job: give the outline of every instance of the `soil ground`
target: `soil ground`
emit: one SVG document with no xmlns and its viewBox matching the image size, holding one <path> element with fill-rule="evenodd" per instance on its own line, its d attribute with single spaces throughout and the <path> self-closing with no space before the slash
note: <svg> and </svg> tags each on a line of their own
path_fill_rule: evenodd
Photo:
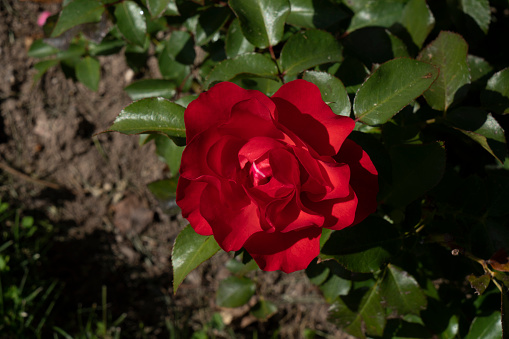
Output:
<svg viewBox="0 0 509 339">
<path fill-rule="evenodd" d="M 107 129 L 121 109 L 131 102 L 123 89 L 133 77 L 122 54 L 100 58 L 102 77 L 98 91 L 94 92 L 66 77 L 60 68 L 51 69 L 37 84 L 33 82 L 35 60 L 26 55 L 31 42 L 42 36 L 42 29 L 36 25 L 38 15 L 44 10 L 58 12 L 60 4 L 37 1 L 0 0 L 0 197 L 41 218 L 49 220 L 58 230 L 49 258 L 48 276 L 59 279 L 64 287 L 53 315 L 60 327 L 69 329 L 76 320 L 71 318 L 80 307 L 91 307 L 100 302 L 102 285 L 107 287 L 109 309 L 114 320 L 124 313 L 128 316 L 120 325 L 123 337 L 168 338 L 171 331 L 179 337 L 186 338 L 209 322 L 214 312 L 219 312 L 227 325 L 225 331 L 215 331 L 216 338 L 230 338 L 232 330 L 238 338 L 250 338 L 255 331 L 261 337 L 301 338 L 305 328 L 313 328 L 335 338 L 347 338 L 326 321 L 328 308 L 318 290 L 310 284 L 303 272 L 288 275 L 278 272 L 254 272 L 253 277 L 257 282 L 258 294 L 278 305 L 278 312 L 262 323 L 250 315 L 245 308 L 220 310 L 215 304 L 214 296 L 219 280 L 230 274 L 223 264 L 232 256 L 221 252 L 189 275 L 175 296 L 172 292 L 171 250 L 174 239 L 185 224 L 180 216 L 166 216 L 145 185 L 155 180 L 165 178 L 169 169 L 154 154 L 154 145 L 139 146 L 137 137 L 114 134 L 95 134 Z M 148 76 L 154 76 L 147 67 Z"/>
</svg>

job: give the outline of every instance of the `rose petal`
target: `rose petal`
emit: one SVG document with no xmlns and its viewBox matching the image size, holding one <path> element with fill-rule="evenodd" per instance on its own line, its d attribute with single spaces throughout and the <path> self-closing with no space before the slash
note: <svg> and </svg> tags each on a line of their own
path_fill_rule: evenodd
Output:
<svg viewBox="0 0 509 339">
<path fill-rule="evenodd" d="M 338 162 L 343 162 L 349 165 L 351 173 L 350 184 L 354 191 L 358 199 L 358 205 L 356 211 L 355 220 L 353 224 L 356 224 L 363 220 L 370 214 L 376 211 L 377 205 L 376 197 L 379 189 L 378 180 L 378 174 L 376 169 L 368 155 L 358 144 L 350 140 L 346 140 L 338 154 L 335 158 Z"/>
<path fill-rule="evenodd" d="M 265 271 L 270 271 L 281 270 L 287 273 L 305 269 L 314 258 L 318 256 L 320 248 L 320 243 L 321 229 L 312 227 L 304 230 L 285 233 L 276 232 L 272 233 L 259 232 L 252 235 L 245 244 L 244 247 L 257 263 L 260 268 Z"/>
<path fill-rule="evenodd" d="M 343 198 L 347 197 L 350 193 L 350 186 L 349 182 L 350 178 L 350 169 L 347 164 L 329 163 L 320 161 L 318 162 L 327 181 L 326 190 L 325 194 L 308 194 L 309 200 L 317 201 L 333 199 Z"/>
<path fill-rule="evenodd" d="M 285 146 L 278 140 L 273 138 L 265 137 L 254 137 L 244 144 L 244 146 L 239 150 L 238 155 L 240 166 L 243 167 L 245 166 L 247 162 L 254 162 L 267 153 L 270 149 L 282 148 Z"/>
<path fill-rule="evenodd" d="M 311 226 L 321 227 L 324 223 L 325 219 L 323 215 L 319 215 L 314 213 L 301 204 L 297 196 L 295 195 L 284 201 L 274 201 L 267 206 L 266 213 L 266 219 L 270 221 L 274 228 L 281 232 L 289 232 L 304 228 L 308 228 Z"/>
<path fill-rule="evenodd" d="M 348 117 L 335 115 L 332 111 L 325 103 L 322 99 L 321 94 L 317 86 L 304 80 L 296 80 L 283 85 L 271 98 L 276 106 L 275 121 L 289 129 L 321 155 L 335 155 L 339 150 L 343 142 L 352 131 L 355 125 L 354 121 Z"/>
<path fill-rule="evenodd" d="M 200 94 L 198 98 L 190 103 L 185 112 L 184 118 L 186 129 L 186 138 L 188 143 L 197 135 L 208 129 L 225 121 L 230 117 L 232 107 L 239 102 L 250 99 L 255 98 L 261 102 L 268 108 L 269 115 L 264 118 L 270 119 L 270 112 L 274 111 L 275 107 L 271 100 L 261 92 L 254 90 L 246 90 L 230 82 L 222 82 L 214 86 L 209 90 Z"/>
<path fill-rule="evenodd" d="M 214 237 L 217 242 L 224 251 L 235 251 L 239 250 L 243 247 L 246 240 L 253 234 L 262 230 L 258 214 L 258 208 L 247 196 L 240 186 L 232 182 L 226 182 L 221 184 L 220 191 L 213 185 L 208 185 L 204 190 L 200 202 L 200 212 L 212 228 Z"/>
<path fill-rule="evenodd" d="M 178 182 L 176 203 L 181 208 L 183 217 L 186 218 L 191 225 L 198 234 L 208 236 L 213 234 L 212 228 L 210 226 L 200 213 L 199 204 L 203 191 L 208 184 L 204 182 L 192 181 L 186 179 L 182 177 L 180 177 Z"/>
<path fill-rule="evenodd" d="M 208 167 L 221 177 L 231 179 L 236 176 L 236 172 L 240 172 L 240 165 L 238 159 L 238 152 L 243 147 L 244 141 L 238 138 L 226 135 L 214 143 L 207 152 L 206 156 Z M 202 153 L 207 150 L 201 149 Z"/>
</svg>

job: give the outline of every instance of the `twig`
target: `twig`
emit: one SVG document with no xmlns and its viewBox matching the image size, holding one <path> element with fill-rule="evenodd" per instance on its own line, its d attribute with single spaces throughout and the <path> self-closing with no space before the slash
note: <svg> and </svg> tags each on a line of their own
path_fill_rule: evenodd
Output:
<svg viewBox="0 0 509 339">
<path fill-rule="evenodd" d="M 54 183 L 43 180 L 33 178 L 25 174 L 14 169 L 3 162 L 0 161 L 0 169 L 4 170 L 4 171 L 21 179 L 35 184 L 45 186 L 51 188 L 55 190 L 60 190 L 61 188 L 60 186 Z"/>
</svg>

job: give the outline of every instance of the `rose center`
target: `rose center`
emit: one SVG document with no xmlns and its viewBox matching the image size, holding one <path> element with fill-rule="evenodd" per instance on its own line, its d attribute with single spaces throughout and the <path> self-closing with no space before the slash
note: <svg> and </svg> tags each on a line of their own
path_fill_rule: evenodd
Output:
<svg viewBox="0 0 509 339">
<path fill-rule="evenodd" d="M 267 183 L 271 180 L 272 176 L 272 171 L 268 159 L 258 162 L 253 162 L 249 170 L 249 173 L 253 186 L 258 186 L 263 185 Z"/>
</svg>

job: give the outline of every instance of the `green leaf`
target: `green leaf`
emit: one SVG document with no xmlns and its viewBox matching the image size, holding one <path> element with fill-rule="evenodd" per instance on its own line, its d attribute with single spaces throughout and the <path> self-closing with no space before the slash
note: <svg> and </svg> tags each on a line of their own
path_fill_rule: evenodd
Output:
<svg viewBox="0 0 509 339">
<path fill-rule="evenodd" d="M 393 265 L 389 264 L 386 268 L 384 277 L 380 285 L 380 291 L 382 298 L 387 304 L 388 310 L 400 316 L 404 316 L 408 314 L 412 314 L 419 315 L 420 311 L 425 309 L 427 305 L 426 297 L 415 279 L 409 274 L 403 270 Z"/>
<path fill-rule="evenodd" d="M 220 281 L 218 291 L 217 289 L 216 301 L 217 305 L 221 307 L 238 307 L 246 304 L 249 300 L 255 293 L 256 287 L 255 283 L 250 279 L 243 277 L 238 277 L 232 276 Z"/>
<path fill-rule="evenodd" d="M 162 133 L 172 137 L 185 137 L 185 133 L 184 114 L 185 108 L 179 105 L 162 98 L 150 98 L 137 101 L 122 110 L 115 120 L 109 131 L 115 131 L 127 134 L 137 134 L 151 132 Z"/>
<path fill-rule="evenodd" d="M 428 103 L 433 109 L 441 111 L 446 111 L 451 104 L 458 102 L 466 95 L 467 90 L 467 86 L 470 82 L 470 75 L 467 60 L 468 45 L 460 35 L 450 32 L 442 31 L 436 39 L 421 51 L 418 60 L 428 62 L 438 67 L 440 71 L 438 78 L 429 89 L 424 93 L 424 97 Z"/>
<path fill-rule="evenodd" d="M 491 72 L 492 72 L 493 68 L 486 60 L 480 57 L 468 54 L 467 58 L 467 62 L 470 70 L 472 84 L 476 81 L 481 79 L 486 76 Z"/>
<path fill-rule="evenodd" d="M 211 257 L 221 249 L 212 236 L 203 236 L 196 233 L 192 227 L 189 225 L 182 230 L 176 239 L 172 251 L 172 261 L 174 281 L 173 282 L 173 288 L 175 294 L 178 288 L 188 274 L 203 262 Z"/>
<path fill-rule="evenodd" d="M 74 0 L 64 7 L 61 12 L 57 23 L 50 37 L 55 37 L 70 29 L 71 28 L 81 24 L 100 21 L 105 8 L 100 0 Z"/>
<path fill-rule="evenodd" d="M 255 53 L 246 53 L 238 56 L 232 59 L 228 59 L 221 62 L 211 71 L 205 83 L 205 87 L 209 87 L 213 83 L 217 81 L 229 81 L 237 77 L 245 77 L 254 76 L 270 78 L 277 80 L 277 76 L 278 72 L 277 67 L 273 60 L 261 54 Z"/>
<path fill-rule="evenodd" d="M 489 315 L 485 316 L 478 316 L 473 320 L 468 333 L 463 339 L 477 339 L 481 338 L 486 339 L 502 339 L 502 332 L 501 313 L 497 311 Z"/>
<path fill-rule="evenodd" d="M 183 31 L 173 31 L 169 39 L 164 42 L 164 46 L 163 53 L 165 53 L 178 62 L 184 64 L 189 65 L 193 64 L 196 56 L 193 39 L 191 35 L 187 32 Z"/>
<path fill-rule="evenodd" d="M 152 193 L 158 200 L 163 201 L 168 200 L 175 199 L 178 180 L 178 177 L 174 177 L 170 179 L 159 180 L 149 183 L 147 186 Z"/>
<path fill-rule="evenodd" d="M 503 286 L 502 290 L 501 313 L 502 334 L 507 336 L 509 332 L 509 305 L 508 288 Z"/>
<path fill-rule="evenodd" d="M 494 74 L 488 81 L 486 88 L 486 90 L 481 93 L 481 101 L 488 109 L 492 110 L 496 113 L 506 114 L 509 113 L 509 68 L 506 68 Z"/>
<path fill-rule="evenodd" d="M 164 162 L 168 165 L 170 172 L 171 176 L 177 176 L 180 166 L 182 155 L 184 148 L 175 144 L 175 142 L 164 135 L 155 135 L 154 139 L 156 146 L 156 154 L 161 157 Z"/>
<path fill-rule="evenodd" d="M 171 1 L 172 0 L 146 0 L 148 9 L 149 9 L 152 18 L 156 18 L 162 15 L 166 10 Z"/>
<path fill-rule="evenodd" d="M 272 96 L 282 85 L 281 81 L 274 80 L 265 78 L 257 78 L 252 77 L 248 78 L 241 78 L 232 80 L 232 82 L 246 89 L 257 90 L 263 93 L 268 96 Z"/>
<path fill-rule="evenodd" d="M 420 49 L 429 34 L 433 28 L 435 23 L 434 17 L 427 5 L 426 0 L 410 0 L 405 6 L 403 12 L 402 23 L 412 38 L 412 40 L 416 46 Z"/>
<path fill-rule="evenodd" d="M 52 67 L 58 65 L 60 61 L 56 59 L 51 59 L 47 60 L 41 61 L 35 64 L 34 63 L 34 67 L 38 72 L 34 77 L 34 82 L 37 82 L 44 74 L 44 73 Z"/>
<path fill-rule="evenodd" d="M 393 116 L 428 89 L 438 76 L 438 70 L 434 67 L 426 63 L 406 58 L 401 58 L 389 61 L 382 65 L 369 77 L 358 91 L 354 101 L 353 107 L 355 115 L 359 120 L 369 125 L 376 125 L 385 123 Z"/>
<path fill-rule="evenodd" d="M 328 240 L 322 248 L 322 252 L 325 257 L 332 257 L 348 270 L 355 272 L 369 273 L 379 270 L 380 266 L 387 262 L 392 255 L 398 252 L 400 244 L 399 234 L 391 224 L 381 218 L 373 217 L 369 217 L 357 225 L 333 232 Z"/>
<path fill-rule="evenodd" d="M 487 33 L 491 19 L 490 5 L 488 0 L 460 0 L 460 7 L 462 11 L 473 19 L 478 25 L 485 34 Z"/>
<path fill-rule="evenodd" d="M 251 309 L 250 313 L 258 319 L 263 320 L 267 319 L 277 312 L 277 306 L 273 303 L 264 299 L 260 299 Z"/>
<path fill-rule="evenodd" d="M 117 27 L 124 37 L 130 42 L 139 46 L 144 46 L 146 38 L 147 28 L 146 22 L 143 13 L 143 9 L 133 1 L 124 1 L 115 5 L 115 16 L 117 20 Z"/>
<path fill-rule="evenodd" d="M 441 179 L 445 170 L 446 152 L 441 143 L 431 143 L 429 144 L 413 144 L 393 146 L 390 152 L 393 168 L 393 183 L 392 188 L 389 192 L 387 197 L 382 197 L 386 202 L 396 206 L 403 207 L 420 197 L 436 185 Z"/>
<path fill-rule="evenodd" d="M 360 301 L 357 309 L 351 309 L 345 302 L 343 298 L 339 298 L 331 305 L 329 321 L 334 323 L 350 334 L 358 338 L 366 338 L 366 334 L 377 336 L 382 336 L 386 321 L 385 316 L 385 312 L 382 306 L 382 302 L 379 291 L 378 284 L 374 284 L 364 295 Z"/>
<path fill-rule="evenodd" d="M 176 84 L 172 81 L 160 79 L 144 79 L 134 82 L 126 87 L 124 89 L 131 98 L 132 100 L 136 100 L 153 97 L 163 97 L 168 99 L 172 99 L 175 94 L 176 90 Z"/>
<path fill-rule="evenodd" d="M 225 45 L 225 49 L 226 53 L 229 58 L 233 58 L 238 55 L 246 53 L 253 52 L 255 48 L 245 37 L 242 32 L 238 18 L 235 18 L 230 25 L 226 36 Z"/>
<path fill-rule="evenodd" d="M 285 75 L 289 76 L 297 74 L 305 70 L 320 64 L 338 62 L 342 59 L 341 47 L 336 40 L 331 34 L 324 31 L 316 30 L 307 30 L 307 31 L 296 33 L 286 42 L 282 49 L 280 57 L 280 61 L 282 69 Z"/>
<path fill-rule="evenodd" d="M 291 11 L 286 21 L 289 24 L 307 28 L 326 28 L 347 18 L 348 14 L 337 5 L 333 4 L 327 0 L 290 0 Z"/>
<path fill-rule="evenodd" d="M 42 58 L 56 54 L 60 50 L 46 43 L 41 39 L 37 39 L 39 40 L 36 40 L 32 43 L 28 52 L 28 56 L 36 58 Z"/>
<path fill-rule="evenodd" d="M 201 46 L 205 44 L 210 41 L 213 37 L 224 25 L 228 19 L 230 15 L 230 10 L 226 7 L 211 7 L 199 15 L 199 17 L 196 28 L 195 39 L 196 43 Z"/>
<path fill-rule="evenodd" d="M 90 56 L 104 55 L 108 55 L 118 53 L 127 43 L 123 40 L 103 40 L 99 45 L 93 42 L 89 42 L 88 49 Z"/>
<path fill-rule="evenodd" d="M 245 37 L 255 46 L 261 48 L 277 45 L 281 40 L 283 36 L 285 21 L 290 11 L 290 4 L 288 0 L 252 0 L 248 1 L 242 0 L 229 0 L 229 4 L 232 9 L 240 20 L 240 24 Z"/>
<path fill-rule="evenodd" d="M 351 106 L 348 94 L 342 82 L 337 78 L 326 72 L 308 71 L 304 73 L 303 79 L 313 83 L 319 87 L 323 100 L 328 103 L 329 107 L 333 110 L 335 114 L 347 116 L 350 116 Z"/>
<path fill-rule="evenodd" d="M 400 20 L 403 14 L 404 5 L 404 1 L 368 1 L 364 7 L 354 14 L 347 32 L 351 32 L 357 29 L 368 26 L 372 26 L 389 27 Z"/>
<path fill-rule="evenodd" d="M 324 283 L 319 287 L 324 296 L 326 302 L 331 303 L 340 295 L 347 295 L 350 290 L 352 285 L 352 281 L 344 278 L 336 274 L 332 273 Z"/>
<path fill-rule="evenodd" d="M 76 66 L 76 76 L 78 80 L 93 91 L 97 91 L 99 83 L 100 77 L 100 65 L 99 61 L 94 58 L 87 56 L 78 62 Z"/>
<path fill-rule="evenodd" d="M 491 280 L 491 276 L 489 274 L 485 274 L 481 276 L 478 277 L 473 274 L 467 276 L 467 280 L 468 280 L 472 288 L 476 290 L 477 295 L 482 295 L 488 286 Z"/>
</svg>

